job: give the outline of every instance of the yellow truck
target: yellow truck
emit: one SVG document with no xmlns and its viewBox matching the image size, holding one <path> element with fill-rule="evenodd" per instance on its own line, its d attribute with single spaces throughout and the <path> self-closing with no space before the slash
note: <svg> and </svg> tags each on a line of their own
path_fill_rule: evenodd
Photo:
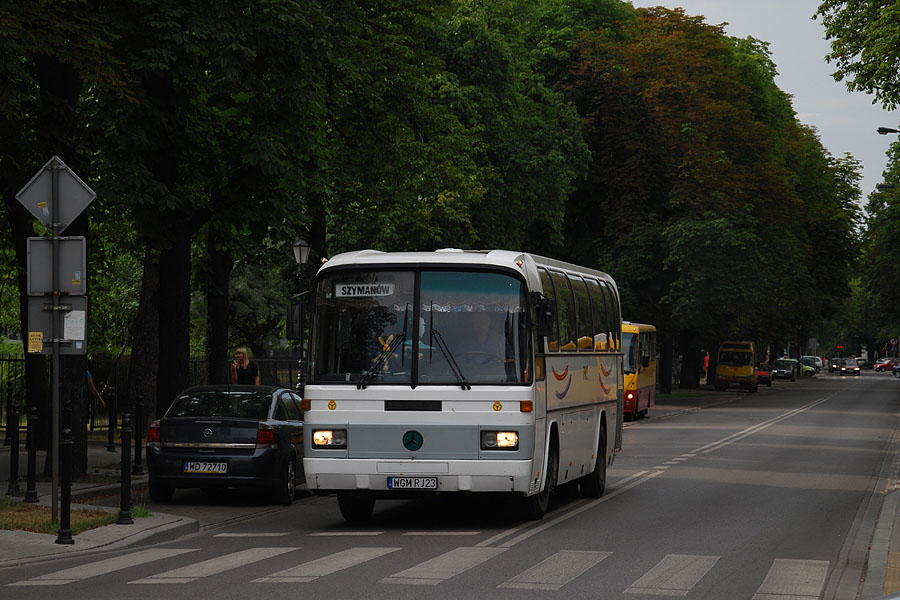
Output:
<svg viewBox="0 0 900 600">
<path fill-rule="evenodd" d="M 743 388 L 754 394 L 758 389 L 757 356 L 755 343 L 751 341 L 725 341 L 720 344 L 716 369 L 715 390 L 722 391 L 732 388 Z"/>
</svg>

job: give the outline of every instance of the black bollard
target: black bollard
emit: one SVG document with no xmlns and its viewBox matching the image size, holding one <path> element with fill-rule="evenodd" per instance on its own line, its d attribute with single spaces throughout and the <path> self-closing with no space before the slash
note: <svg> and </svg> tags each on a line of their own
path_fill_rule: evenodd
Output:
<svg viewBox="0 0 900 600">
<path fill-rule="evenodd" d="M 131 474 L 139 476 L 144 474 L 142 467 L 142 438 L 143 428 L 142 424 L 143 418 L 143 397 L 139 394 L 136 400 L 134 426 L 134 465 Z"/>
<path fill-rule="evenodd" d="M 11 406 L 12 402 L 12 381 L 9 381 L 7 386 L 6 405 L 7 425 L 5 429 L 3 446 L 11 446 L 10 431 L 10 416 L 12 408 Z"/>
<path fill-rule="evenodd" d="M 11 431 L 10 438 L 10 456 L 9 483 L 7 495 L 18 495 L 20 491 L 18 479 L 19 461 L 19 423 L 20 411 L 16 402 L 12 402 L 7 417 L 7 431 Z M 8 396 L 11 397 L 13 385 L 10 381 L 8 384 Z"/>
<path fill-rule="evenodd" d="M 61 461 L 61 482 L 60 525 L 55 543 L 70 545 L 75 543 L 73 538 L 70 524 L 71 514 L 71 455 L 73 442 L 72 437 L 72 430 L 67 427 L 63 430 L 63 438 L 60 455 Z"/>
<path fill-rule="evenodd" d="M 115 441 L 115 432 L 117 419 L 116 410 L 116 391 L 114 386 L 110 386 L 107 392 L 108 424 L 108 439 L 107 452 L 116 452 Z"/>
<path fill-rule="evenodd" d="M 28 503 L 35 503 L 39 501 L 38 495 L 36 491 L 36 433 L 38 414 L 37 407 L 32 406 L 28 408 L 27 433 L 26 445 L 27 449 L 27 486 L 25 496 L 23 502 Z"/>
<path fill-rule="evenodd" d="M 116 524 L 134 524 L 131 512 L 131 492 L 130 463 L 131 453 L 130 438 L 132 430 L 131 427 L 132 423 L 130 414 L 126 411 L 123 415 L 121 435 L 122 439 L 121 481 L 120 506 L 120 512 Z"/>
</svg>

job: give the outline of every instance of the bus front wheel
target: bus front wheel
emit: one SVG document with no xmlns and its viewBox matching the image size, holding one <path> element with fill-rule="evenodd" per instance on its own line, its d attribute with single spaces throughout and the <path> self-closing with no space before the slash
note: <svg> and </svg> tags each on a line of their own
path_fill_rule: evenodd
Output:
<svg viewBox="0 0 900 600">
<path fill-rule="evenodd" d="M 606 456 L 606 433 L 604 429 L 600 430 L 599 441 L 595 465 L 593 472 L 585 476 L 580 482 L 582 493 L 585 497 L 592 498 L 601 498 L 605 490 L 607 457 Z"/>
<path fill-rule="evenodd" d="M 338 502 L 341 514 L 345 520 L 351 523 L 355 523 L 366 522 L 371 518 L 374 507 L 375 501 L 373 497 L 365 495 L 353 493 L 338 493 Z"/>
<path fill-rule="evenodd" d="M 541 520 L 548 509 L 551 495 L 555 491 L 558 469 L 558 450 L 555 442 L 550 447 L 548 456 L 544 489 L 540 492 L 531 496 L 524 498 L 524 515 L 527 520 Z"/>
</svg>

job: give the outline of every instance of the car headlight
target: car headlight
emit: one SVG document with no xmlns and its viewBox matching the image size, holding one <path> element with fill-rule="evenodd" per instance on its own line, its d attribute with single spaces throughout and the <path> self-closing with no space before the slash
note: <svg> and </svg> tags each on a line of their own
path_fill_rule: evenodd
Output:
<svg viewBox="0 0 900 600">
<path fill-rule="evenodd" d="M 330 429 L 328 430 L 313 430 L 312 435 L 312 446 L 315 448 L 326 448 L 343 449 L 347 448 L 347 429 Z"/>
<path fill-rule="evenodd" d="M 481 450 L 518 450 L 518 433 L 514 431 L 482 431 L 481 436 Z"/>
</svg>

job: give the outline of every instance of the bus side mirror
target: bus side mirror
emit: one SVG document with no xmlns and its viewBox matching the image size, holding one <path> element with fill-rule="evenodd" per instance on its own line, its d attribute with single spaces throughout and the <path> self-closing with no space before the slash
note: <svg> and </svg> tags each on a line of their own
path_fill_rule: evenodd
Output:
<svg viewBox="0 0 900 600">
<path fill-rule="evenodd" d="M 303 305 L 300 303 L 292 303 L 288 311 L 286 333 L 286 338 L 290 340 L 301 340 L 303 335 Z"/>
<path fill-rule="evenodd" d="M 531 292 L 531 298 L 532 304 L 535 308 L 537 332 L 538 338 L 551 337 L 553 334 L 553 320 L 554 314 L 551 300 L 539 292 Z"/>
</svg>

